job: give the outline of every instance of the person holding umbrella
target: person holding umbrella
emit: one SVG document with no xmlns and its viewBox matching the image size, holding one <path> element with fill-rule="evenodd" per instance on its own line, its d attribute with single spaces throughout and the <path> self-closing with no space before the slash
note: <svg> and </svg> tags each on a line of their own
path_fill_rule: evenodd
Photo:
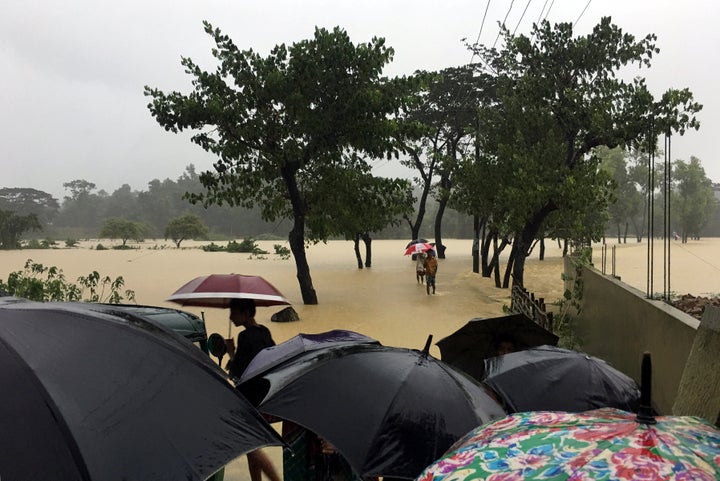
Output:
<svg viewBox="0 0 720 481">
<path fill-rule="evenodd" d="M 438 267 L 438 263 L 437 259 L 433 250 L 427 250 L 427 256 L 424 261 L 424 265 L 426 285 L 426 291 L 429 296 L 430 294 L 430 289 L 432 286 L 432 294 L 435 294 L 436 285 L 435 280 Z"/>
<path fill-rule="evenodd" d="M 239 333 L 236 346 L 232 338 L 226 340 L 227 350 L 230 356 L 230 360 L 227 366 L 230 376 L 239 379 L 254 357 L 264 348 L 276 345 L 269 330 L 266 326 L 258 324 L 255 320 L 256 307 L 254 299 L 237 298 L 230 301 L 230 312 L 229 319 L 237 327 L 243 326 L 244 330 Z M 271 481 L 281 481 L 279 476 L 269 457 L 262 450 L 258 449 L 247 453 L 248 465 L 251 481 L 261 481 L 263 471 Z M 257 405 L 261 399 L 253 399 L 257 396 L 243 392 L 251 403 Z"/>
</svg>

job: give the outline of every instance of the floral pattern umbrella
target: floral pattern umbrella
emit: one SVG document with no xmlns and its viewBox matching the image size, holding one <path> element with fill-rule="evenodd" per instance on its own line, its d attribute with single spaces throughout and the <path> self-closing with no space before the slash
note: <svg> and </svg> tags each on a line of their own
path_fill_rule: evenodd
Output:
<svg viewBox="0 0 720 481">
<path fill-rule="evenodd" d="M 543 411 L 517 413 L 475 429 L 454 444 L 444 456 L 425 469 L 417 479 L 421 481 L 460 481 L 481 480 L 494 481 L 537 480 L 602 481 L 645 480 L 710 481 L 720 479 L 720 430 L 701 418 L 689 416 L 653 417 L 650 405 L 650 361 L 647 352 L 643 361 L 641 404 L 637 415 L 613 408 L 604 408 L 578 413 Z"/>
<path fill-rule="evenodd" d="M 655 425 L 640 423 L 636 420 L 636 415 L 612 408 L 604 408 L 577 414 L 551 411 L 518 413 L 476 429 L 455 444 L 446 455 L 427 468 L 417 479 L 421 481 L 451 480 L 456 481 L 482 480 L 495 481 L 532 480 L 720 480 L 720 432 L 708 422 L 696 417 L 658 417 Z"/>
</svg>

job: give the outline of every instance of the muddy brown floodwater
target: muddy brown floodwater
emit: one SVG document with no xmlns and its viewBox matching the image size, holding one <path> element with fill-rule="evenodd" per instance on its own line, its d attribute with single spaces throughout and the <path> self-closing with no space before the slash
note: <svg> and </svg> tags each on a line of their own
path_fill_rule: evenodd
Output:
<svg viewBox="0 0 720 481">
<path fill-rule="evenodd" d="M 292 303 L 301 321 L 285 323 L 270 322 L 270 316 L 283 307 L 258 308 L 257 320 L 270 328 L 277 343 L 301 333 L 313 333 L 336 329 L 348 329 L 368 335 L 386 345 L 422 349 L 429 334 L 433 336 L 434 342 L 453 332 L 472 318 L 502 315 L 504 305 L 509 305 L 509 290 L 495 288 L 493 281 L 472 272 L 471 240 L 445 239 L 447 258 L 439 261 L 436 295 L 426 295 L 424 286 L 416 284 L 414 262 L 404 254 L 406 240 L 373 240 L 372 268 L 357 269 L 352 242 L 335 241 L 308 247 L 308 261 L 319 304 L 303 306 L 296 276 L 294 261 L 269 254 L 261 259 L 247 255 L 203 251 L 198 247 L 208 242 L 184 242 L 181 250 L 164 241 L 146 241 L 133 250 L 95 250 L 98 240 L 82 242 L 80 247 L 69 249 L 0 251 L 0 277 L 6 281 L 8 273 L 22 269 L 26 259 L 62 269 L 66 277 L 72 281 L 95 270 L 103 276 L 123 276 L 127 288 L 136 291 L 136 303 L 174 307 L 179 306 L 164 300 L 175 290 L 194 277 L 214 273 L 236 273 L 261 275 L 278 288 Z M 673 243 L 671 247 L 671 290 L 677 294 L 716 295 L 720 292 L 720 239 L 704 239 L 686 244 Z M 534 252 L 526 263 L 525 287 L 550 304 L 561 297 L 563 292 L 561 251 L 555 242 L 547 242 L 546 259 L 540 262 Z M 615 273 L 625 282 L 645 292 L 647 283 L 647 245 L 634 243 L 617 245 L 615 251 Z M 228 336 L 227 310 L 192 308 L 183 308 L 205 317 L 208 331 Z M 245 458 L 240 457 L 226 468 L 225 481 L 249 480 Z M 654 291 L 663 290 L 662 242 L 654 247 Z M 258 241 L 260 247 L 272 254 L 275 244 L 288 245 L 283 241 Z M 602 268 L 601 246 L 595 246 L 593 256 L 595 267 Z M 268 448 L 277 465 L 281 468 L 281 449 Z M 611 272 L 611 244 L 605 271 Z M 439 358 L 439 349 L 433 345 L 430 353 Z M 239 331 L 233 327 L 229 334 L 235 337 Z M 113 241 L 102 240 L 107 248 Z"/>
</svg>

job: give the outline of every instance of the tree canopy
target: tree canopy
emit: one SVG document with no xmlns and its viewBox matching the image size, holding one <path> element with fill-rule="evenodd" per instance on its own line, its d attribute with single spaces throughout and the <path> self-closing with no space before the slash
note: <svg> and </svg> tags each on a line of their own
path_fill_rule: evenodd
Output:
<svg viewBox="0 0 720 481">
<path fill-rule="evenodd" d="M 193 214 L 187 214 L 172 219 L 168 224 L 165 230 L 165 239 L 171 238 L 178 248 L 180 248 L 181 242 L 186 239 L 205 239 L 208 235 L 208 228 L 198 216 Z"/>
<path fill-rule="evenodd" d="M 20 215 L 24 215 L 35 214 L 42 225 L 52 221 L 57 214 L 59 207 L 59 203 L 51 194 L 32 188 L 6 188 L 0 188 L 0 209 L 2 209 L 15 212 Z"/>
<path fill-rule="evenodd" d="M 42 226 L 39 221 L 37 215 L 33 213 L 25 215 L 18 214 L 12 211 L 0 210 L 0 249 L 17 249 L 20 245 L 20 239 L 23 233 L 32 230 L 41 230 Z"/>
<path fill-rule="evenodd" d="M 127 220 L 127 219 L 117 217 L 113 217 L 106 220 L 100 233 L 100 237 L 112 239 L 120 239 L 125 247 L 127 242 L 130 239 L 139 241 L 143 239 L 147 233 L 147 226 L 139 222 Z"/>
<path fill-rule="evenodd" d="M 546 20 L 535 26 L 530 36 L 512 34 L 503 30 L 504 46 L 498 50 L 481 46 L 472 46 L 480 61 L 477 65 L 480 74 L 488 76 L 495 85 L 493 99 L 479 109 L 478 154 L 473 166 L 483 171 L 493 170 L 491 189 L 475 189 L 478 195 L 486 197 L 479 205 L 490 207 L 493 219 L 512 239 L 513 246 L 508 263 L 514 282 L 522 286 L 525 260 L 551 214 L 558 210 L 579 211 L 588 205 L 598 208 L 607 203 L 611 177 L 599 167 L 598 158 L 592 153 L 595 147 L 637 144 L 655 146 L 656 141 L 648 142 L 648 133 L 672 131 L 682 133 L 688 128 L 699 127 L 694 115 L 701 109 L 688 90 L 669 90 L 656 102 L 641 77 L 626 83 L 617 73 L 627 65 L 649 66 L 653 54 L 657 53 L 654 34 L 638 40 L 604 18 L 587 36 L 574 36 L 571 23 L 550 24 Z M 603 231 L 585 232 L 581 238 L 575 240 L 585 242 L 598 238 Z M 480 179 L 479 174 L 468 178 Z"/>
<path fill-rule="evenodd" d="M 699 238 L 701 230 L 709 221 L 717 206 L 717 202 L 714 195 L 711 181 L 707 177 L 698 157 L 691 157 L 689 163 L 678 159 L 674 164 L 674 176 L 676 187 L 671 203 L 675 206 L 673 216 L 678 225 L 682 242 L 687 242 L 688 238 Z"/>
<path fill-rule="evenodd" d="M 288 218 L 294 222 L 288 238 L 297 268 L 297 275 L 304 303 L 317 304 L 317 295 L 313 286 L 305 251 L 306 235 L 314 236 L 307 229 L 307 220 L 312 208 L 312 180 L 327 169 L 354 169 L 348 160 L 366 162 L 364 158 L 376 158 L 396 154 L 398 150 L 397 141 L 403 134 L 402 124 L 396 121 L 396 115 L 412 97 L 407 94 L 414 83 L 407 78 L 388 79 L 382 75 L 383 68 L 392 60 L 393 50 L 385 45 L 384 39 L 374 38 L 368 43 L 353 44 L 344 29 L 316 29 L 313 38 L 288 45 L 275 46 L 266 58 L 251 50 L 240 50 L 229 37 L 205 22 L 205 31 L 216 41 L 212 53 L 219 65 L 213 72 L 204 70 L 187 57 L 181 62 L 193 79 L 194 90 L 188 94 L 176 92 L 166 93 L 146 86 L 145 93 L 153 99 L 148 106 L 152 115 L 168 131 L 177 132 L 187 129 L 195 131 L 191 140 L 218 157 L 213 171 L 203 172 L 200 177 L 206 191 L 189 195 L 190 200 L 208 205 L 224 203 L 246 207 L 260 206 L 264 220 Z M 347 156 L 348 151 L 359 155 Z"/>
</svg>

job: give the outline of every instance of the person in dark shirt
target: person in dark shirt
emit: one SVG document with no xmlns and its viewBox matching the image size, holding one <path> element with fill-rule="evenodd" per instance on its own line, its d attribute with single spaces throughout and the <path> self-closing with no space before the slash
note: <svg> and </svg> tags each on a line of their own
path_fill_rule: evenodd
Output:
<svg viewBox="0 0 720 481">
<path fill-rule="evenodd" d="M 230 304 L 230 320 L 237 327 L 244 327 L 244 330 L 239 333 L 236 346 L 232 339 L 226 340 L 228 353 L 231 357 L 227 367 L 231 376 L 239 378 L 252 360 L 262 349 L 276 345 L 268 328 L 255 322 L 256 309 L 255 302 L 251 299 L 233 299 Z M 261 481 L 263 472 L 272 481 L 280 481 L 280 478 L 270 459 L 265 453 L 259 449 L 247 453 L 248 464 L 251 481 Z M 255 399 L 248 399 L 253 403 L 260 402 Z"/>
<path fill-rule="evenodd" d="M 244 327 L 237 337 L 237 346 L 231 338 L 227 344 L 228 352 L 231 357 L 227 367 L 230 375 L 239 379 L 254 357 L 263 349 L 275 345 L 271 333 L 267 327 L 259 324 L 255 321 L 256 308 L 253 299 L 233 299 L 230 306 L 230 321 L 237 327 Z"/>
</svg>

